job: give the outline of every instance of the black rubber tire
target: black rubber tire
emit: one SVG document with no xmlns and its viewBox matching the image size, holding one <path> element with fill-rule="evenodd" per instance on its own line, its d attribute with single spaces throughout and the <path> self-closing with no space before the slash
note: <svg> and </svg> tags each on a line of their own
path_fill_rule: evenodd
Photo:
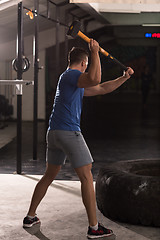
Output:
<svg viewBox="0 0 160 240">
<path fill-rule="evenodd" d="M 131 161 L 120 161 L 110 165 L 104 168 L 100 169 L 99 174 L 97 178 L 96 185 L 96 197 L 98 209 L 102 212 L 104 216 L 111 219 L 129 223 L 134 224 L 140 224 L 148 226 L 160 226 L 160 160 L 133 160 Z"/>
</svg>

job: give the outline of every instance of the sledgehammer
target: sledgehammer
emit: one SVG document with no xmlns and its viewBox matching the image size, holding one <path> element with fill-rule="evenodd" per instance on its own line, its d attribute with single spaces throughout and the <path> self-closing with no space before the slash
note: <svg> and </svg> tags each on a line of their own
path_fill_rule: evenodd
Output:
<svg viewBox="0 0 160 240">
<path fill-rule="evenodd" d="M 84 34 L 80 31 L 81 24 L 80 22 L 76 20 L 77 21 L 75 21 L 71 24 L 67 33 L 67 35 L 69 35 L 73 37 L 74 39 L 77 35 L 81 38 L 88 43 L 90 42 L 90 38 L 89 38 Z M 127 69 L 127 67 L 120 62 L 105 50 L 103 48 L 99 47 L 99 51 L 104 55 L 112 60 L 120 66 L 121 66 L 122 69 L 126 71 Z"/>
</svg>

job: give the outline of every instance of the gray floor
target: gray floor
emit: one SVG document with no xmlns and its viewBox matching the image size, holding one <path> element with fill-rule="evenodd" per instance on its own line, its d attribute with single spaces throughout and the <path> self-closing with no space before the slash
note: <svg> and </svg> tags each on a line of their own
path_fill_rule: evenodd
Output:
<svg viewBox="0 0 160 240">
<path fill-rule="evenodd" d="M 1 208 L 0 229 L 0 239 L 10 240 L 31 239 L 67 240 L 74 239 L 86 239 L 87 224 L 87 220 L 80 194 L 80 185 L 77 177 L 70 165 L 68 161 L 51 186 L 46 196 L 38 210 L 38 214 L 42 222 L 41 227 L 37 226 L 28 232 L 22 228 L 22 220 L 26 213 L 34 187 L 38 180 L 45 171 L 45 138 L 46 128 L 44 122 L 39 122 L 38 127 L 38 160 L 32 160 L 32 122 L 23 122 L 23 138 L 22 167 L 23 175 L 14 174 L 16 171 L 16 123 L 12 122 L 8 122 L 8 126 L 0 130 L 0 180 L 1 184 L 0 191 L 0 204 Z M 93 116 L 88 116 L 88 126 L 84 133 L 87 142 L 95 161 L 93 165 L 93 174 L 95 182 L 100 168 L 110 163 L 117 161 L 135 159 L 160 159 L 160 146 L 159 142 L 160 136 L 160 112 L 159 95 L 155 95 L 143 112 L 136 96 L 127 100 L 121 98 L 117 101 L 110 104 L 106 105 L 106 112 L 100 112 L 98 106 L 95 110 L 95 114 L 98 116 L 96 122 L 91 120 Z M 136 240 L 160 240 L 160 228 L 138 226 L 112 221 L 106 218 L 97 210 L 98 219 L 105 225 L 113 229 L 116 235 L 117 240 L 127 240 L 131 239 Z M 107 239 L 115 239 L 114 237 Z"/>
<path fill-rule="evenodd" d="M 55 180 L 50 187 L 45 198 L 42 202 L 37 212 L 39 217 L 41 220 L 41 226 L 38 225 L 28 230 L 22 229 L 22 220 L 26 213 L 34 186 L 41 176 L 39 175 L 28 175 L 0 174 L 0 180 L 1 184 L 0 193 L 1 218 L 0 219 L 0 240 L 18 240 L 22 239 L 27 240 L 37 239 L 46 240 L 82 240 L 86 239 L 87 225 L 88 225 L 85 211 L 81 200 L 80 187 L 80 183 L 77 181 L 73 181 Z M 156 240 L 160 239 L 160 229 L 158 228 L 135 226 L 112 221 L 106 218 L 97 210 L 98 220 L 113 230 L 116 236 L 109 237 L 106 239 L 111 240 L 115 239 L 120 240 L 150 240 L 148 239 Z"/>
</svg>

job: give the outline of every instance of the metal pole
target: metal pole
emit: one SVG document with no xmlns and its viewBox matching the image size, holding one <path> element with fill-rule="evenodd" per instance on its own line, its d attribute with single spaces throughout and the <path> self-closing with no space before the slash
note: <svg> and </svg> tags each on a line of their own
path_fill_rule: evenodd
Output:
<svg viewBox="0 0 160 240">
<path fill-rule="evenodd" d="M 60 11 L 59 13 L 59 8 L 60 7 L 56 6 L 56 21 L 57 19 L 56 28 L 56 62 L 55 69 L 56 75 L 55 73 L 56 79 L 54 80 L 58 81 L 59 70 L 60 60 L 60 45 L 59 36 L 60 26 L 59 21 L 59 17 Z"/>
<path fill-rule="evenodd" d="M 34 45 L 34 54 L 33 52 L 34 58 L 34 111 L 33 116 L 34 114 L 33 129 L 33 160 L 37 160 L 37 151 L 38 129 L 37 117 L 38 115 L 38 79 L 39 65 L 38 48 L 38 33 L 39 27 L 38 23 L 39 11 L 39 0 L 34 0 L 34 4 L 35 12 L 37 12 L 37 14 L 35 14 L 35 28 Z"/>
<path fill-rule="evenodd" d="M 47 0 L 47 18 L 50 18 L 50 11 L 49 4 L 49 0 Z"/>
<path fill-rule="evenodd" d="M 65 29 L 65 63 L 66 67 L 68 63 L 68 38 L 67 33 L 68 29 Z M 68 26 L 68 10 L 66 10 L 65 13 L 65 22 Z"/>
<path fill-rule="evenodd" d="M 21 168 L 22 162 L 22 124 L 22 94 L 18 94 L 17 97 L 17 174 L 21 174 L 22 166 Z M 22 3 L 21 1 L 18 5 L 18 39 L 17 37 L 18 45 L 18 63 L 17 70 L 18 68 L 17 75 L 17 79 L 21 80 L 22 78 L 23 71 L 22 68 L 22 60 L 24 47 L 23 36 L 23 8 Z"/>
</svg>

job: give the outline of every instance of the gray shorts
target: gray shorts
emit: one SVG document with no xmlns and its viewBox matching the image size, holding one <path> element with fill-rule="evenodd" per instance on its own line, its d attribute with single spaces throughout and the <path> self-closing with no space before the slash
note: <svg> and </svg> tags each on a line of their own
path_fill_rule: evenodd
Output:
<svg viewBox="0 0 160 240">
<path fill-rule="evenodd" d="M 76 168 L 84 166 L 89 164 L 93 162 L 93 159 L 86 143 L 81 132 L 77 131 L 73 131 L 55 130 L 49 130 L 46 137 L 47 143 L 46 160 L 49 164 L 60 165 L 65 164 L 66 159 L 67 157 L 70 161 L 73 167 Z"/>
</svg>

